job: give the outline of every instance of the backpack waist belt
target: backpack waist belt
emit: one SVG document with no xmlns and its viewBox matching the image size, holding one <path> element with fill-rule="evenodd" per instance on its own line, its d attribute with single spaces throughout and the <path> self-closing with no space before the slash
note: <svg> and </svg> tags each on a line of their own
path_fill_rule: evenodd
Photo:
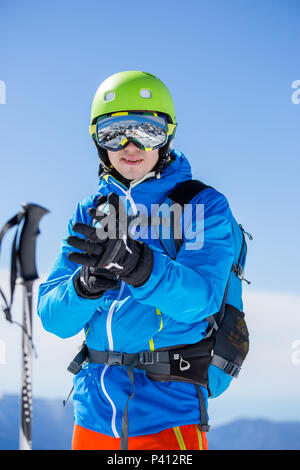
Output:
<svg viewBox="0 0 300 470">
<path fill-rule="evenodd" d="M 111 366 L 131 366 L 134 362 L 134 367 L 146 371 L 147 376 L 153 380 L 164 381 L 182 381 L 201 385 L 208 388 L 208 367 L 211 362 L 215 338 L 212 336 L 193 344 L 174 346 L 151 351 L 145 351 L 138 353 L 124 353 L 113 351 L 100 351 L 89 348 L 83 343 L 81 350 L 74 358 L 67 370 L 75 375 L 81 370 L 83 362 L 105 364 Z"/>
<path fill-rule="evenodd" d="M 103 352 L 87 348 L 87 355 L 86 362 L 93 363 L 101 363 L 112 366 L 114 365 L 125 366 L 129 366 L 136 359 L 135 367 L 151 372 L 151 370 L 160 374 L 170 375 L 170 370 L 171 370 L 168 351 L 146 351 L 139 353 L 121 353 L 113 351 L 107 351 Z"/>
<path fill-rule="evenodd" d="M 121 443 L 120 450 L 128 450 L 128 432 L 129 428 L 128 417 L 128 402 L 134 395 L 134 368 L 145 370 L 148 377 L 153 380 L 164 381 L 180 381 L 189 382 L 195 385 L 200 408 L 201 428 L 203 432 L 209 431 L 208 418 L 205 400 L 200 385 L 208 388 L 208 366 L 211 359 L 211 349 L 207 348 L 213 344 L 212 338 L 208 338 L 201 341 L 204 345 L 205 352 L 202 352 L 198 342 L 197 354 L 193 349 L 193 345 L 182 346 L 163 350 L 145 351 L 138 353 L 123 353 L 112 351 L 99 351 L 88 348 L 84 342 L 80 351 L 74 358 L 68 367 L 68 371 L 75 375 L 79 373 L 84 362 L 104 364 L 112 366 L 127 366 L 127 373 L 132 385 L 132 392 L 125 405 L 122 418 Z M 193 369 L 199 365 L 199 360 L 204 364 L 193 379 L 195 372 Z M 191 353 L 187 359 L 186 348 L 192 349 Z M 183 358 L 183 351 L 185 351 L 185 358 Z M 188 371 L 192 368 L 192 373 Z M 189 362 L 188 359 L 193 361 Z"/>
</svg>

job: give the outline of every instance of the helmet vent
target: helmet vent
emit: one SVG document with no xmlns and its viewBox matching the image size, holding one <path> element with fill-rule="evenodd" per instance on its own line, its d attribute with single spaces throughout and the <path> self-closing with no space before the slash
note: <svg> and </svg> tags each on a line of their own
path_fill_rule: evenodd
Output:
<svg viewBox="0 0 300 470">
<path fill-rule="evenodd" d="M 110 91 L 106 93 L 105 92 L 104 101 L 107 101 L 105 102 L 110 101 L 111 101 L 115 99 L 115 93 L 114 91 Z"/>
<path fill-rule="evenodd" d="M 147 89 L 140 89 L 140 96 L 143 98 L 151 98 L 152 95 L 151 90 Z"/>
</svg>

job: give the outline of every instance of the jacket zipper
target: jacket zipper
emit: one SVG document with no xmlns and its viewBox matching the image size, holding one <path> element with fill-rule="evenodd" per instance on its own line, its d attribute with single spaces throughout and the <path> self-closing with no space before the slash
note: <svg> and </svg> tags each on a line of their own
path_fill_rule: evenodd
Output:
<svg viewBox="0 0 300 470">
<path fill-rule="evenodd" d="M 110 308 L 107 316 L 106 327 L 107 337 L 108 339 L 109 351 L 113 351 L 114 347 L 112 331 L 112 319 L 116 306 L 122 295 L 124 290 L 125 284 L 122 280 L 121 284 L 117 299 L 114 300 Z M 110 365 L 105 365 L 101 374 L 101 387 L 103 392 L 110 404 L 113 412 L 112 416 L 111 425 L 113 434 L 116 438 L 120 438 L 119 434 L 116 428 L 116 418 L 117 412 L 115 404 L 109 395 L 105 387 L 104 380 L 105 373 L 109 366 Z M 116 181 L 112 182 L 119 188 L 125 196 L 126 202 L 126 206 L 128 199 L 135 215 L 137 215 L 137 210 L 136 205 L 131 195 L 131 189 L 146 179 L 153 177 L 155 174 L 154 172 L 150 172 L 141 179 L 132 181 L 130 185 L 128 190 L 123 189 L 121 185 L 118 185 Z M 126 209 L 127 212 L 127 206 Z"/>
<path fill-rule="evenodd" d="M 122 281 L 121 284 L 117 299 L 114 300 L 110 308 L 107 316 L 106 327 L 107 334 L 109 347 L 109 351 L 113 351 L 114 347 L 112 333 L 111 329 L 112 317 L 116 307 L 117 303 L 120 299 L 123 293 L 125 285 L 124 281 Z M 117 431 L 116 426 L 116 407 L 113 401 L 107 392 L 104 382 L 104 377 L 105 373 L 109 366 L 107 364 L 103 370 L 101 376 L 101 384 L 102 390 L 104 394 L 108 400 L 112 408 L 113 412 L 112 416 L 111 425 L 114 436 L 118 438 L 120 437 Z"/>
<path fill-rule="evenodd" d="M 113 302 L 109 310 L 107 317 L 106 325 L 106 329 L 108 341 L 109 351 L 113 351 L 114 347 L 112 331 L 112 320 L 113 316 L 116 306 L 122 295 L 124 290 L 125 284 L 122 280 L 118 296 Z M 103 392 L 110 404 L 112 408 L 112 413 L 111 426 L 113 434 L 117 438 L 121 438 L 116 428 L 116 417 L 117 413 L 116 406 L 112 399 L 109 395 L 105 387 L 104 381 L 104 377 L 109 365 L 105 365 L 102 371 L 101 376 L 101 387 Z M 137 209 L 133 199 L 130 193 L 131 187 L 126 191 L 122 187 L 115 183 L 114 184 L 126 195 L 126 202 L 128 199 L 133 210 L 135 216 L 137 213 Z"/>
</svg>

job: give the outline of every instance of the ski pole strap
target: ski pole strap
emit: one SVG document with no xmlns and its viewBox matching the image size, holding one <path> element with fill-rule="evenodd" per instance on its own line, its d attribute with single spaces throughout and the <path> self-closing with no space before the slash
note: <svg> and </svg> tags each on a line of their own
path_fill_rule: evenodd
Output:
<svg viewBox="0 0 300 470">
<path fill-rule="evenodd" d="M 9 229 L 19 224 L 25 214 L 25 211 L 21 211 L 7 221 L 3 227 L 0 232 L 0 246 L 1 248 L 1 243 L 4 236 Z"/>
<path fill-rule="evenodd" d="M 11 309 L 15 287 L 17 275 L 17 240 L 18 230 L 17 230 L 14 237 L 11 254 L 11 261 L 10 284 L 10 301 L 9 304 L 4 293 L 0 287 L 0 294 L 5 304 L 5 308 L 4 306 L 3 309 L 6 318 L 9 322 L 13 323 L 11 315 Z M 1 244 L 4 237 L 7 232 L 12 228 L 19 225 L 23 218 L 25 214 L 25 210 L 22 210 L 6 222 L 0 232 L 0 252 L 1 250 Z"/>
<path fill-rule="evenodd" d="M 17 321 L 13 320 L 11 313 L 11 307 L 12 307 L 15 288 L 18 272 L 17 262 L 18 256 L 17 240 L 20 232 L 19 228 L 26 215 L 26 211 L 22 210 L 6 222 L 0 232 L 0 252 L 1 250 L 1 244 L 4 237 L 7 232 L 12 228 L 16 226 L 17 227 L 13 241 L 11 252 L 11 259 L 10 282 L 10 301 L 9 303 L 3 291 L 0 286 L 0 294 L 4 302 L 3 310 L 7 321 L 18 326 L 22 328 L 24 333 L 28 338 L 31 343 L 32 348 L 36 355 L 36 351 L 33 343 L 32 338 L 28 333 L 26 326 L 21 324 Z M 27 289 L 29 293 L 31 290 L 31 282 L 27 282 Z"/>
<path fill-rule="evenodd" d="M 17 225 L 17 228 L 13 242 L 11 256 L 10 291 L 10 302 L 9 304 L 1 288 L 0 294 L 5 304 L 4 311 L 7 320 L 12 322 L 11 309 L 16 281 L 18 273 L 25 284 L 33 281 L 38 278 L 35 260 L 35 248 L 37 235 L 39 234 L 39 223 L 42 217 L 50 211 L 38 205 L 30 203 L 23 203 L 23 209 L 5 223 L 0 232 L 0 250 L 2 241 L 7 231 Z M 22 229 L 19 229 L 23 220 Z"/>
</svg>

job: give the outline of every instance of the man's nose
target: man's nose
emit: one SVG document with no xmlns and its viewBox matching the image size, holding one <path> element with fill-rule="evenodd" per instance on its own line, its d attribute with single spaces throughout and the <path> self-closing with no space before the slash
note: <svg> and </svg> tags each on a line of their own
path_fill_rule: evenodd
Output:
<svg viewBox="0 0 300 470">
<path fill-rule="evenodd" d="M 135 143 L 131 141 L 131 142 L 128 143 L 125 147 L 125 148 L 131 150 L 131 149 L 133 150 L 137 150 L 135 149 L 139 148 Z"/>
</svg>

